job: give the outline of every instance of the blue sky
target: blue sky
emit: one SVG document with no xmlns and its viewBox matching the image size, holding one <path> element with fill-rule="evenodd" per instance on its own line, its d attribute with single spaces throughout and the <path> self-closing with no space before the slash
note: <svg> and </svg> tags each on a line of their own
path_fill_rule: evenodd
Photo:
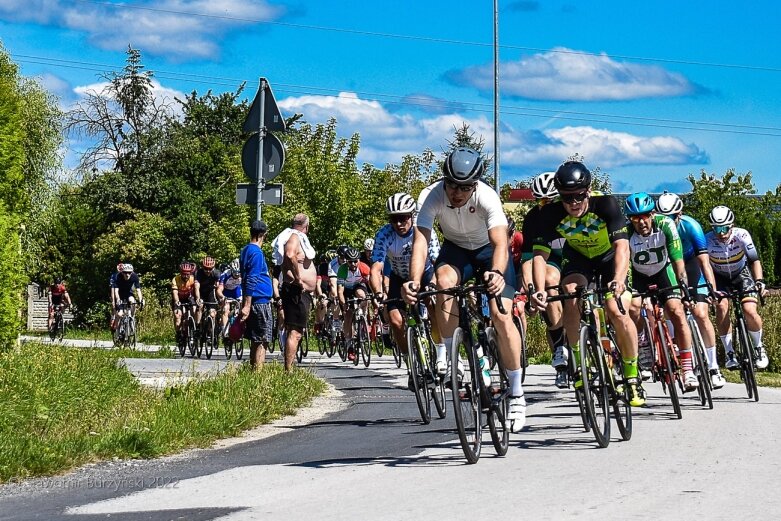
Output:
<svg viewBox="0 0 781 521">
<path fill-rule="evenodd" d="M 128 44 L 142 51 L 145 66 L 156 73 L 161 98 L 185 93 L 234 91 L 241 81 L 248 81 L 247 95 L 253 97 L 260 75 L 270 80 L 284 115 L 300 112 L 312 124 L 336 117 L 340 134 L 361 133 L 361 160 L 378 165 L 399 162 L 404 154 L 443 149 L 454 128 L 464 122 L 485 139 L 487 153 L 493 153 L 493 2 L 281 1 L 195 0 L 129 1 L 65 0 L 0 0 L 0 40 L 26 76 L 35 76 L 68 107 L 100 80 L 100 73 L 122 69 Z M 729 168 L 752 173 L 759 191 L 774 189 L 781 180 L 781 40 L 777 35 L 781 9 L 777 2 L 669 1 L 641 2 L 511 1 L 499 1 L 501 128 L 499 153 L 503 183 L 552 169 L 573 153 L 582 154 L 587 165 L 610 173 L 616 191 L 686 189 L 686 175 L 704 170 L 720 175 Z M 80 145 L 72 142 L 65 156 L 72 160 Z"/>
</svg>

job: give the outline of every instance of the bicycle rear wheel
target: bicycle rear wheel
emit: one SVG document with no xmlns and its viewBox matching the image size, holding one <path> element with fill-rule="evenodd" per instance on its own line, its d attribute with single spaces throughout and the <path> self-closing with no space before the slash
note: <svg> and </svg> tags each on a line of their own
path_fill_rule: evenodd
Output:
<svg viewBox="0 0 781 521">
<path fill-rule="evenodd" d="M 691 332 L 694 370 L 699 382 L 698 390 L 698 395 L 702 406 L 708 406 L 709 409 L 713 409 L 713 404 L 711 392 L 711 383 L 707 360 L 705 355 L 704 346 L 701 334 L 695 318 L 690 314 L 687 319 Z"/>
<path fill-rule="evenodd" d="M 582 383 L 585 401 L 593 434 L 599 446 L 603 448 L 608 447 L 610 440 L 610 416 L 608 410 L 609 403 L 608 392 L 605 382 L 606 376 L 603 349 L 596 335 L 589 326 L 582 326 L 580 332 L 581 367 Z"/>
<path fill-rule="evenodd" d="M 504 456 L 508 452 L 510 427 L 508 419 L 509 406 L 508 402 L 509 390 L 509 380 L 500 356 L 496 341 L 495 334 L 488 334 L 488 351 L 492 352 L 496 360 L 496 374 L 492 375 L 492 382 L 490 395 L 491 403 L 487 417 L 490 435 L 497 455 Z"/>
<path fill-rule="evenodd" d="M 360 352 L 365 367 L 369 367 L 371 360 L 372 348 L 369 337 L 368 325 L 365 317 L 359 321 L 358 328 L 358 333 Z M 356 350 L 356 358 L 358 357 L 358 353 Z"/>
<path fill-rule="evenodd" d="M 308 324 L 302 332 L 302 340 L 300 344 L 302 352 L 302 358 L 308 357 L 309 347 L 310 336 L 309 334 L 310 328 Z"/>
<path fill-rule="evenodd" d="M 479 460 L 482 444 L 482 413 L 480 401 L 480 384 L 482 376 L 478 362 L 471 343 L 471 337 L 459 326 L 454 333 L 452 347 L 450 353 L 450 378 L 456 424 L 462 449 L 468 462 L 475 463 Z M 459 358 L 463 356 L 463 378 L 459 378 Z"/>
<path fill-rule="evenodd" d="M 657 325 L 657 340 L 659 343 L 659 353 L 661 366 L 663 371 L 662 378 L 663 387 L 668 393 L 675 413 L 678 419 L 682 419 L 682 411 L 676 383 L 676 375 L 672 360 L 672 346 L 667 342 L 665 332 L 666 325 L 659 323 Z"/>
<path fill-rule="evenodd" d="M 739 319 L 734 326 L 737 333 L 738 356 L 740 356 L 741 368 L 741 376 L 744 381 L 748 394 L 748 398 L 755 401 L 759 401 L 758 391 L 754 366 L 754 348 L 753 343 L 747 332 L 745 322 Z"/>
<path fill-rule="evenodd" d="M 407 329 L 408 351 L 408 362 L 410 374 L 413 385 L 413 390 L 420 415 L 424 424 L 429 424 L 431 420 L 431 407 L 426 379 L 426 374 L 423 362 L 420 358 L 421 346 L 422 339 L 420 338 L 416 327 L 410 327 Z"/>
<path fill-rule="evenodd" d="M 394 362 L 397 368 L 400 368 L 402 364 L 402 357 L 400 349 L 395 340 L 391 339 L 391 350 L 393 354 Z"/>
</svg>

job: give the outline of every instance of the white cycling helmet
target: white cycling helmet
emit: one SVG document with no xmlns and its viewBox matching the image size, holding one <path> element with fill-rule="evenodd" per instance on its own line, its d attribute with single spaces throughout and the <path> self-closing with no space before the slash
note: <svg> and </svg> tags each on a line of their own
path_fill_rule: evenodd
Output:
<svg viewBox="0 0 781 521">
<path fill-rule="evenodd" d="M 240 262 L 239 258 L 236 258 L 231 261 L 229 268 L 233 271 L 239 272 L 240 270 Z"/>
<path fill-rule="evenodd" d="M 709 215 L 710 224 L 713 226 L 730 225 L 734 223 L 734 215 L 732 211 L 726 206 L 720 205 L 712 209 Z"/>
<path fill-rule="evenodd" d="M 386 214 L 389 215 L 411 214 L 416 211 L 416 204 L 412 196 L 407 193 L 396 193 L 388 198 L 386 204 Z"/>
<path fill-rule="evenodd" d="M 373 250 L 374 246 L 374 239 L 372 238 L 367 238 L 364 242 L 364 250 Z"/>
<path fill-rule="evenodd" d="M 134 267 L 129 263 L 124 263 L 122 267 L 122 272 L 128 273 L 132 273 L 134 271 Z"/>
<path fill-rule="evenodd" d="M 533 196 L 538 199 L 545 198 L 553 198 L 558 196 L 558 191 L 554 184 L 555 172 L 545 172 L 534 178 L 531 187 Z"/>
<path fill-rule="evenodd" d="M 668 215 L 675 215 L 682 212 L 683 206 L 683 202 L 677 194 L 665 191 L 663 194 L 658 197 L 656 204 L 656 210 L 661 214 Z"/>
</svg>

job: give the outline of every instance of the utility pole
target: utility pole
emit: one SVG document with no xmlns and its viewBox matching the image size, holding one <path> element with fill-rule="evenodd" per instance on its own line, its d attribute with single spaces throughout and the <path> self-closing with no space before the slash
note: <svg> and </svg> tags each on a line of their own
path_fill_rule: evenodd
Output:
<svg viewBox="0 0 781 521">
<path fill-rule="evenodd" d="M 500 194 L 499 178 L 500 169 L 499 138 L 499 57 L 498 34 L 498 0 L 494 0 L 494 6 L 493 10 L 494 20 L 494 41 L 493 45 L 494 53 L 494 183 L 496 192 Z"/>
</svg>

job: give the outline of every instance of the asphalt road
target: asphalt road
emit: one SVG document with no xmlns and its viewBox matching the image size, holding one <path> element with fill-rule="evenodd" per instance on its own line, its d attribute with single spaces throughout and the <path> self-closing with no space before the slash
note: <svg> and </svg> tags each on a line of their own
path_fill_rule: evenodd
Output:
<svg viewBox="0 0 781 521">
<path fill-rule="evenodd" d="M 692 398 L 684 398 L 684 420 L 675 420 L 669 402 L 658 385 L 649 385 L 649 406 L 636 411 L 633 440 L 620 443 L 615 427 L 611 446 L 600 450 L 589 433 L 583 432 L 573 394 L 553 388 L 553 371 L 550 367 L 532 366 L 526 388 L 530 404 L 527 429 L 511 437 L 511 446 L 506 458 L 495 457 L 487 435 L 481 460 L 474 466 L 465 463 L 451 417 L 422 426 L 413 397 L 405 388 L 406 378 L 387 356 L 368 369 L 310 355 L 309 365 L 341 392 L 319 404 L 333 412 L 309 422 L 307 410 L 266 430 L 271 436 L 151 461 L 112 461 L 89 466 L 62 476 L 0 487 L 0 519 L 138 520 L 201 519 L 306 519 L 345 520 L 431 518 L 467 519 L 472 516 L 537 519 L 620 519 L 664 516 L 670 519 L 778 519 L 781 511 L 779 433 L 781 429 L 781 390 L 761 389 L 761 402 L 748 402 L 742 386 L 730 384 L 718 392 L 714 411 L 704 409 Z M 225 361 L 215 360 L 203 365 L 220 366 Z"/>
</svg>

